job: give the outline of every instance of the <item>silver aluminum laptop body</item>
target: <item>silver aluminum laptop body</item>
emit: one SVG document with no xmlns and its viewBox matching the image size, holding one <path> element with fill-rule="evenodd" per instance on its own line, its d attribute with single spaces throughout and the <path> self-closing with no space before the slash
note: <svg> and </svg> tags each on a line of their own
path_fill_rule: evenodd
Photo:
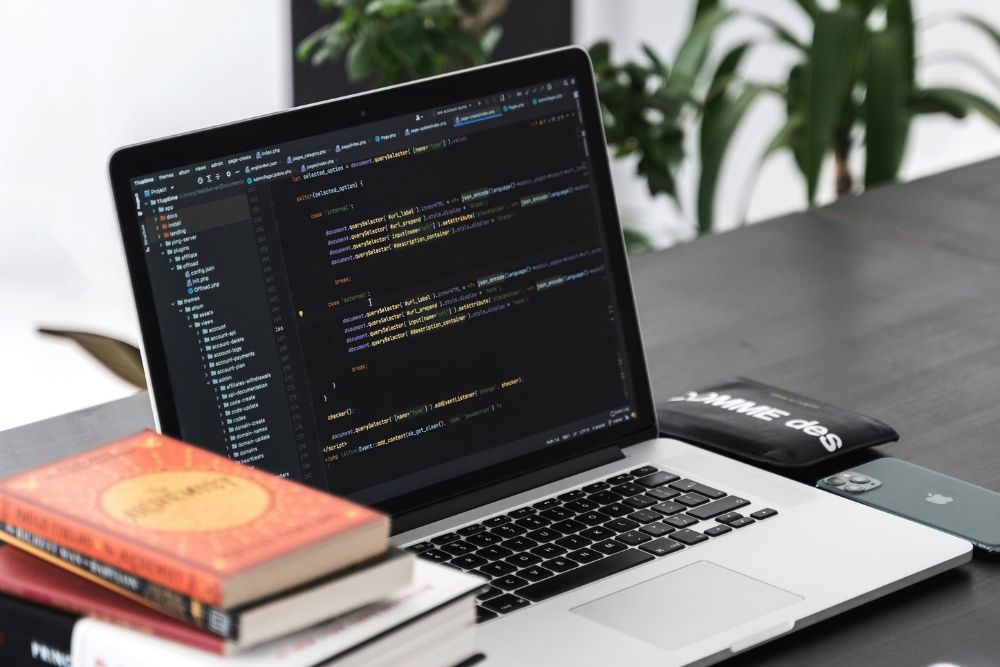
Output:
<svg viewBox="0 0 1000 667">
<path fill-rule="evenodd" d="M 675 440 L 657 439 L 624 449 L 627 458 L 396 536 L 395 542 L 401 545 L 419 541 L 559 493 L 646 464 L 722 489 L 752 501 L 739 512 L 746 514 L 767 506 L 778 511 L 776 516 L 489 621 L 479 626 L 480 646 L 489 664 L 526 666 L 639 664 L 660 665 L 710 664 L 969 561 L 972 546 L 966 541 Z"/>
<path fill-rule="evenodd" d="M 556 481 L 410 529 L 393 537 L 395 545 L 409 545 L 615 475 L 649 465 L 749 500 L 741 514 L 772 507 L 777 515 L 668 554 L 489 620 L 479 627 L 480 647 L 492 665 L 617 665 L 634 659 L 643 665 L 710 664 L 968 561 L 972 546 L 966 541 L 674 440 L 656 439 L 631 444 L 605 439 L 600 445 L 609 449 L 621 443 L 624 457 Z M 112 158 L 112 182 L 143 329 L 144 364 L 153 384 L 157 425 L 174 434 L 180 422 L 174 406 L 160 402 L 170 394 L 164 371 L 165 348 L 152 315 L 152 300 L 138 234 L 132 228 L 135 214 L 127 177 L 152 171 L 168 163 L 185 163 L 173 153 L 187 155 L 208 138 L 226 145 L 241 143 L 240 132 L 251 135 L 284 119 L 317 119 L 339 104 L 356 106 L 377 95 L 387 98 L 418 86 L 440 91 L 444 82 L 423 81 L 286 112 L 278 115 L 125 149 Z M 580 65 L 585 88 L 594 89 L 585 54 L 577 49 L 565 49 L 440 77 L 456 87 L 466 80 L 552 66 L 569 59 Z M 614 204 L 604 156 L 594 156 L 600 168 L 601 206 L 614 217 Z M 585 89 L 581 97 L 584 113 L 600 122 L 595 97 Z M 634 309 L 620 314 L 634 321 Z M 640 408 L 652 411 L 652 400 Z M 647 432 L 655 431 L 651 416 Z M 694 527 L 702 530 L 715 520 Z"/>
</svg>

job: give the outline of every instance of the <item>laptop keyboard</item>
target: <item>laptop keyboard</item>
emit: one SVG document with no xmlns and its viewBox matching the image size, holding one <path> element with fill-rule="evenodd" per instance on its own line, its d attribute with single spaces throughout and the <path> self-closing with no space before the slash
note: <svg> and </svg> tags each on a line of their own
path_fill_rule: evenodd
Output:
<svg viewBox="0 0 1000 667">
<path fill-rule="evenodd" d="M 491 581 L 477 595 L 478 622 L 487 621 L 622 571 L 724 535 L 778 514 L 769 507 L 745 514 L 748 500 L 646 464 L 639 468 L 590 483 L 405 547 L 422 558 L 486 577 Z"/>
</svg>

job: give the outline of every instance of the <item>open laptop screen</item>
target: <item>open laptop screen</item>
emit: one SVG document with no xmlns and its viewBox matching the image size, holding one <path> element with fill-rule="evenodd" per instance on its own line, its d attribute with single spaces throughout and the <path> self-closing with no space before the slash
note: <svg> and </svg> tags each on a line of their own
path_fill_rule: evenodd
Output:
<svg viewBox="0 0 1000 667">
<path fill-rule="evenodd" d="M 609 255 L 608 229 L 617 235 L 617 225 L 602 220 L 580 89 L 592 83 L 569 75 L 555 79 L 530 80 L 470 98 L 417 108 L 399 108 L 396 115 L 277 143 L 262 143 L 232 154 L 207 155 L 195 162 L 129 176 L 131 224 L 138 230 L 179 437 L 237 460 L 375 504 L 485 467 L 590 436 L 636 419 L 639 400 L 615 282 Z"/>
</svg>

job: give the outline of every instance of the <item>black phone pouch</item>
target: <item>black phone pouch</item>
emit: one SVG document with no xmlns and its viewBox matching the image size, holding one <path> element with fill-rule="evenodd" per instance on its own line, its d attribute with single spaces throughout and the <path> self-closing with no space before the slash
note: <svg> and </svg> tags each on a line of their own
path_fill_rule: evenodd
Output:
<svg viewBox="0 0 1000 667">
<path fill-rule="evenodd" d="M 817 464 L 845 453 L 898 440 L 897 431 L 881 421 L 792 392 L 744 378 L 735 378 L 712 386 L 680 394 L 657 405 L 660 434 L 708 448 L 738 459 L 780 467 L 803 467 Z"/>
</svg>

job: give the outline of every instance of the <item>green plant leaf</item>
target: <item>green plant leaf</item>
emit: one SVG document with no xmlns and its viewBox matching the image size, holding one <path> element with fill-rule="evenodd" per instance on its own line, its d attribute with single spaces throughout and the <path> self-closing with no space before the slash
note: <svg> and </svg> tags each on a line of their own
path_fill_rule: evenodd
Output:
<svg viewBox="0 0 1000 667">
<path fill-rule="evenodd" d="M 588 50 L 595 72 L 602 71 L 610 65 L 610 43 L 607 41 L 600 41 L 593 44 Z"/>
<path fill-rule="evenodd" d="M 503 28 L 499 25 L 495 25 L 488 28 L 483 35 L 480 41 L 480 47 L 485 57 L 489 58 L 492 54 L 503 35 Z"/>
<path fill-rule="evenodd" d="M 992 40 L 999 50 L 1000 48 L 1000 31 L 994 26 L 980 18 L 966 13 L 960 13 L 955 16 L 956 20 L 966 23 L 981 30 L 984 34 Z"/>
<path fill-rule="evenodd" d="M 684 41 L 680 46 L 674 61 L 671 77 L 672 83 L 680 87 L 690 89 L 694 84 L 698 74 L 703 66 L 707 56 L 714 30 L 723 22 L 735 13 L 731 10 L 727 10 L 719 8 L 713 8 L 705 11 L 696 19 Z"/>
<path fill-rule="evenodd" d="M 776 20 L 765 14 L 750 10 L 741 10 L 740 15 L 745 16 L 754 20 L 769 28 L 778 40 L 803 52 L 807 51 L 807 46 L 800 41 L 793 33 Z"/>
<path fill-rule="evenodd" d="M 796 0 L 796 2 L 803 11 L 811 18 L 815 20 L 820 11 L 815 0 Z"/>
<path fill-rule="evenodd" d="M 373 0 L 365 6 L 364 11 L 367 15 L 374 16 L 379 16 L 384 19 L 391 19 L 412 12 L 416 9 L 416 4 L 415 0 Z"/>
<path fill-rule="evenodd" d="M 797 158 L 806 178 L 808 201 L 812 204 L 815 200 L 821 166 L 834 138 L 834 134 L 848 95 L 854 83 L 854 62 L 844 55 L 856 53 L 863 27 L 861 15 L 848 7 L 835 11 L 821 11 L 817 13 L 813 40 L 808 66 L 803 69 L 804 80 L 803 130 L 800 144 L 797 148 Z"/>
<path fill-rule="evenodd" d="M 908 101 L 908 106 L 910 113 L 915 115 L 920 114 L 945 113 L 955 118 L 960 119 L 967 117 L 968 111 L 965 106 L 947 96 L 941 97 L 933 90 L 927 91 L 919 89 L 912 92 Z"/>
<path fill-rule="evenodd" d="M 350 81 L 360 81 L 374 74 L 376 70 L 376 61 L 373 56 L 372 38 L 361 34 L 347 50 L 345 66 Z"/>
<path fill-rule="evenodd" d="M 622 227 L 623 238 L 628 254 L 632 255 L 647 252 L 654 248 L 652 241 L 646 234 L 625 223 Z"/>
<path fill-rule="evenodd" d="M 981 114 L 994 123 L 1000 126 L 1000 109 L 990 101 L 974 93 L 960 89 L 947 87 L 935 87 L 915 91 L 911 98 L 911 109 L 916 113 L 946 112 L 957 118 L 962 118 L 970 111 L 975 111 Z"/>
<path fill-rule="evenodd" d="M 768 91 L 766 87 L 748 86 L 734 96 L 727 95 L 719 98 L 712 104 L 706 106 L 702 124 L 700 143 L 701 171 L 699 177 L 697 200 L 697 225 L 699 236 L 713 231 L 716 191 L 726 151 L 736 130 L 747 111 L 760 94 Z"/>
<path fill-rule="evenodd" d="M 865 185 L 869 187 L 893 180 L 898 172 L 909 126 L 909 115 L 907 107 L 909 92 L 908 68 L 905 59 L 907 52 L 907 43 L 900 29 L 895 26 L 887 26 L 885 30 L 868 34 L 868 54 L 865 108 L 866 152 Z"/>
<path fill-rule="evenodd" d="M 145 378 L 140 353 L 137 347 L 123 341 L 110 337 L 90 332 L 44 328 L 38 328 L 39 332 L 46 335 L 65 338 L 74 341 L 99 362 L 120 378 L 140 389 L 146 389 Z"/>
</svg>

